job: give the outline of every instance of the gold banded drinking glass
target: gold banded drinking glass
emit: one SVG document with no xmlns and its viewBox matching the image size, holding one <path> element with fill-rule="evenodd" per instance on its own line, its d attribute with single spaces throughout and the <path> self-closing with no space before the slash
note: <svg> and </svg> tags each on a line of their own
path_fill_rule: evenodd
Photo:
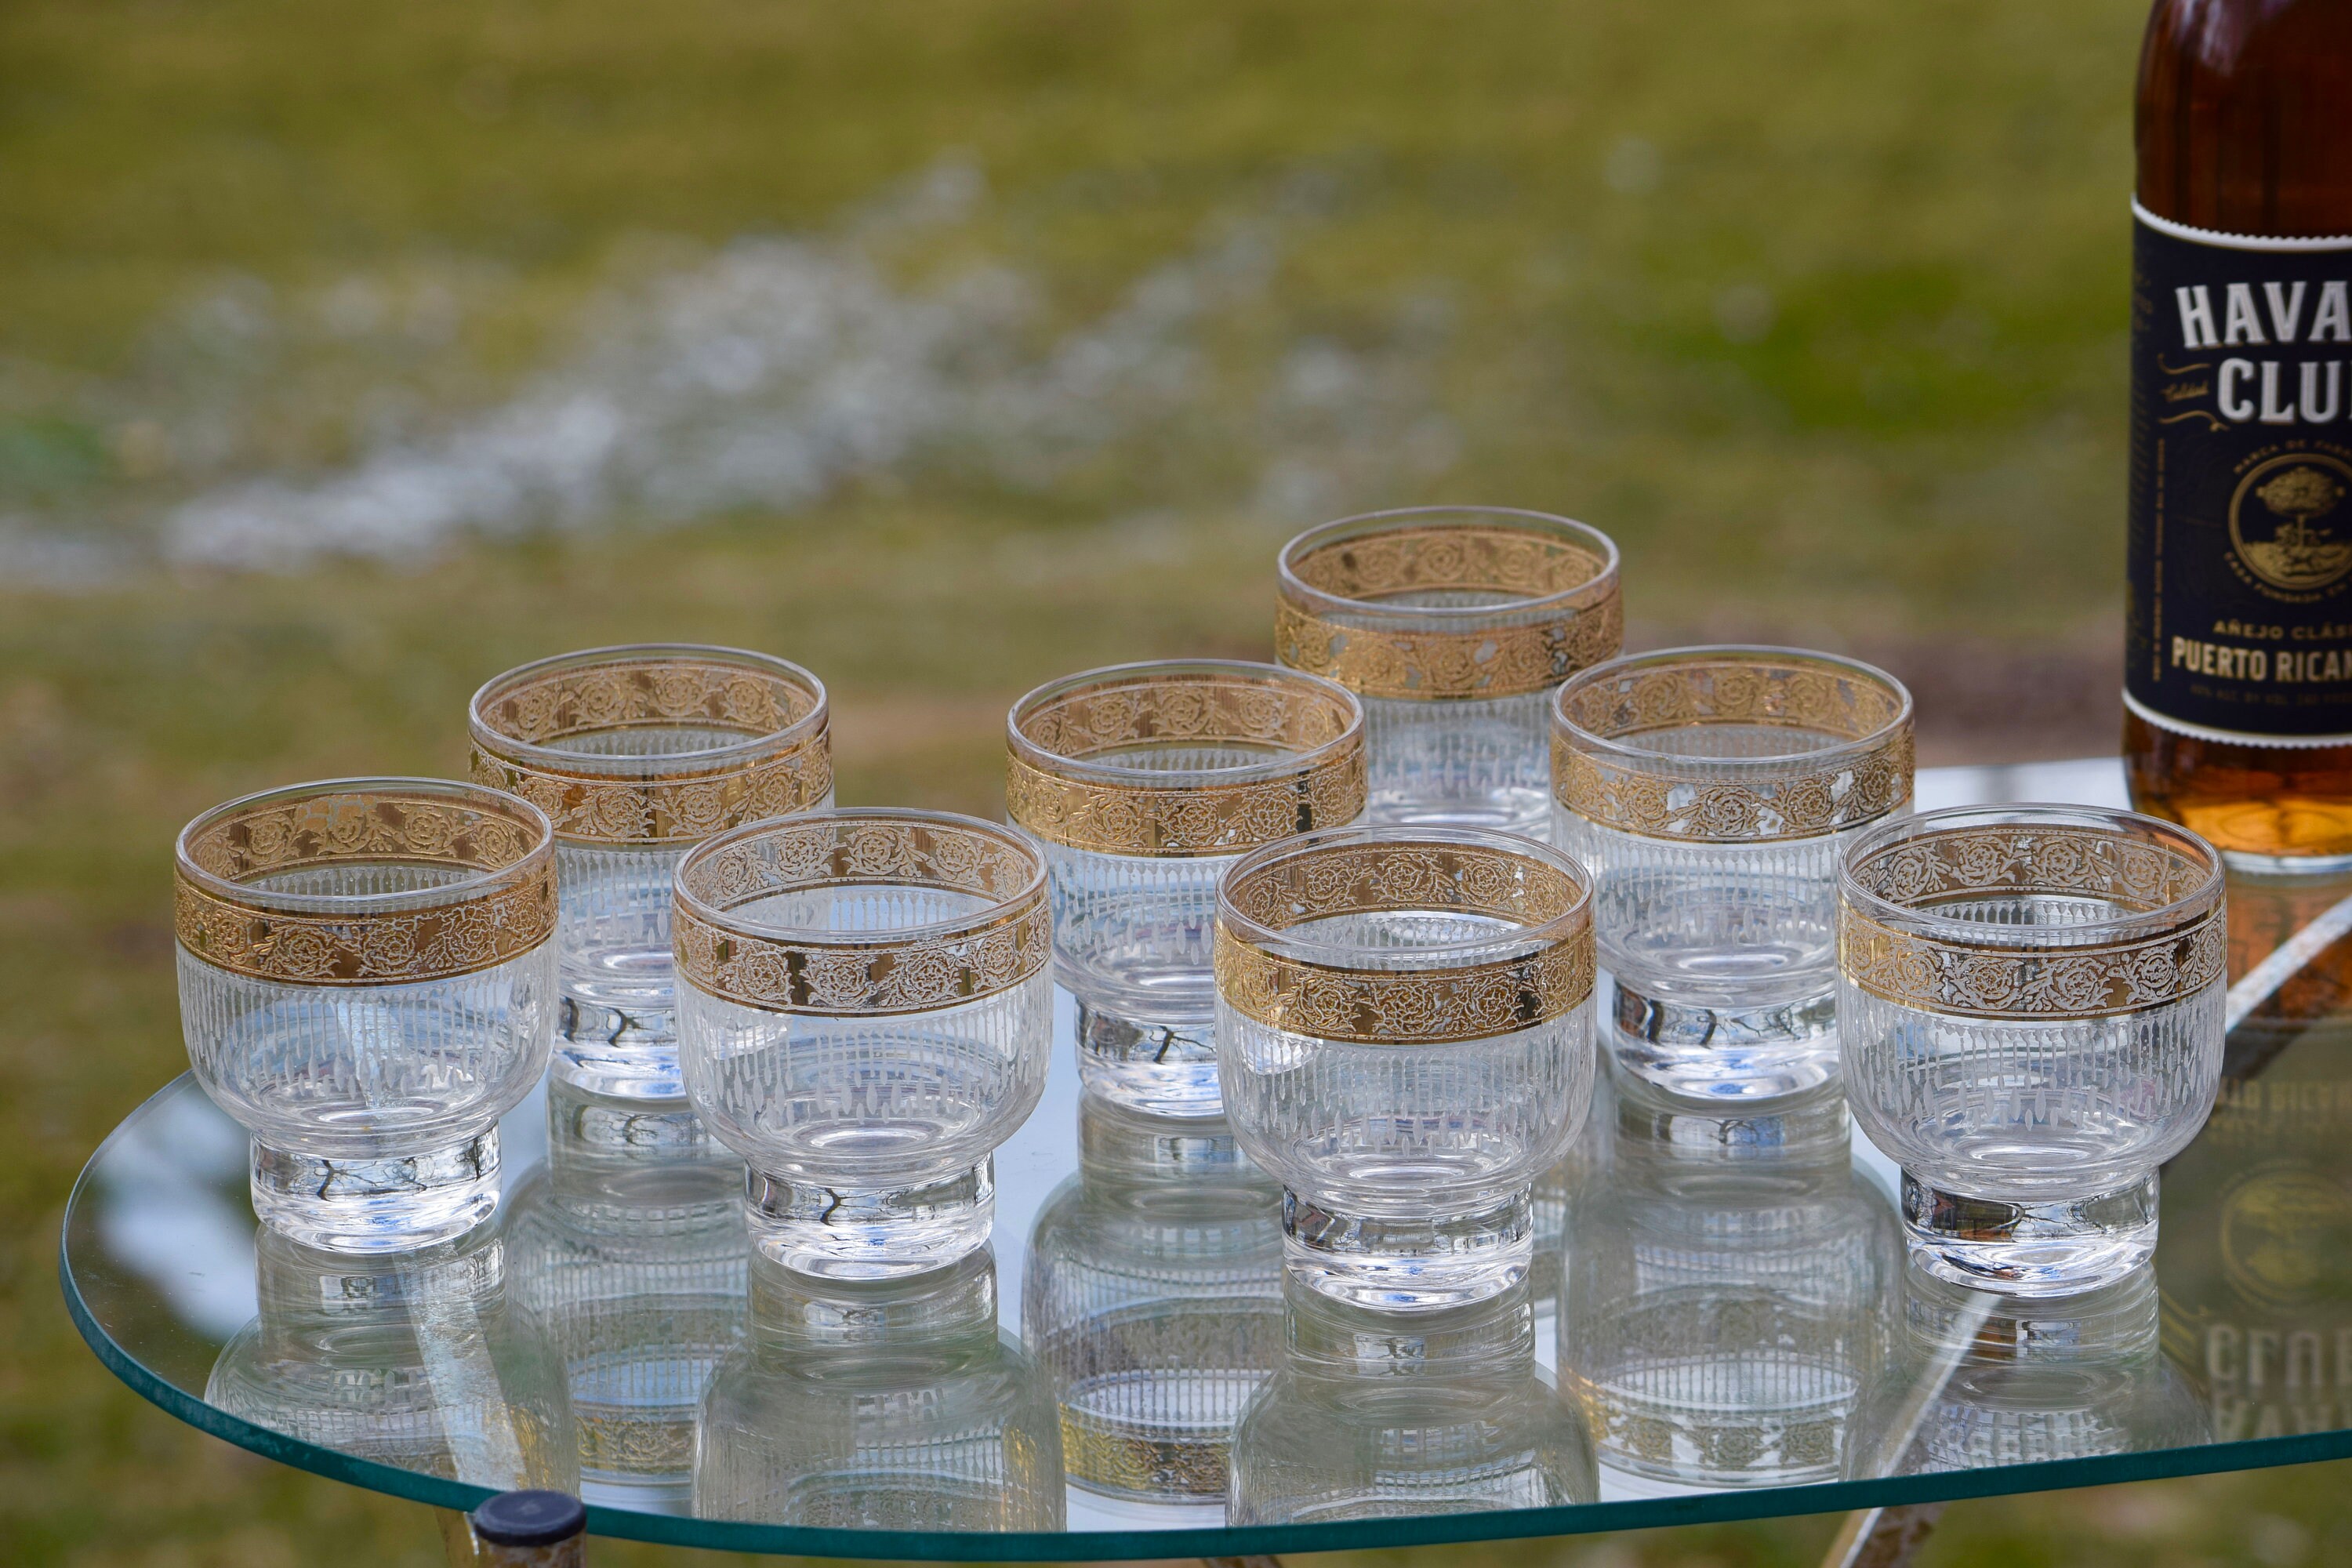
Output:
<svg viewBox="0 0 2352 1568">
<path fill-rule="evenodd" d="M 1835 919 L 1837 868 L 1848 847 L 1874 822 L 1909 810 L 1914 775 L 1911 697 L 1897 679 L 1869 665 L 1834 656 L 1779 648 L 1716 647 L 1627 656 L 1582 673 L 1561 687 L 1553 712 L 1554 840 L 1577 856 L 1594 879 L 1598 946 L 1615 985 L 1614 1027 L 1606 1037 L 1616 1065 L 1668 1092 L 1720 1101 L 1802 1093 L 1833 1081 L 1837 1072 Z"/>
<path fill-rule="evenodd" d="M 1427 1310 L 1493 1296 L 1528 1276 L 1532 1258 L 1531 1183 L 1563 1155 L 1591 1101 L 1593 1072 L 1590 998 L 1594 971 L 1589 888 L 1582 873 L 1563 852 L 1517 836 L 1476 829 L 1353 827 L 1300 836 L 1255 851 L 1228 873 L 1219 891 L 1217 1046 L 1228 1118 L 1244 1152 L 1282 1184 L 1288 1268 L 1320 1293 L 1387 1310 Z"/>
<path fill-rule="evenodd" d="M 1541 837 L 1548 828 L 1546 728 L 1549 693 L 1572 673 L 1616 655 L 1623 640 L 1617 546 L 1599 530 L 1564 518 L 1505 508 L 1434 507 L 1378 512 L 1323 524 L 1293 538 L 1279 553 L 1276 649 L 1281 665 L 1328 678 L 1358 695 L 1365 709 L 1370 778 L 1368 823 L 1487 827 Z"/>
<path fill-rule="evenodd" d="M 2215 1103 L 2223 1055 L 2227 933 L 2221 860 L 2210 844 L 2184 828 L 2138 814 L 2053 805 L 1950 808 L 1879 826 L 1852 848 L 1841 875 L 1840 1014 L 1847 1095 L 1863 1131 L 1903 1169 L 1901 1203 L 1915 1262 L 1950 1282 L 2016 1295 L 2063 1296 L 2117 1280 L 2152 1258 L 2158 1233 L 2158 1169 L 2192 1140 Z"/>
<path fill-rule="evenodd" d="M 530 800 L 553 822 L 562 910 L 558 932 L 562 1000 L 553 1058 L 555 1075 L 588 1093 L 639 1100 L 674 1100 L 683 1093 L 677 1063 L 668 922 L 672 873 L 690 846 L 743 823 L 831 805 L 834 798 L 825 688 L 805 668 L 762 654 L 715 647 L 647 644 L 588 650 L 527 664 L 493 679 L 473 696 L 468 716 L 474 780 Z"/>
<path fill-rule="evenodd" d="M 1054 907 L 1055 975 L 1078 999 L 1078 1061 L 1086 1087 L 1099 1097 L 1150 1114 L 1207 1117 L 1219 1113 L 1211 951 L 1217 881 L 1245 852 L 1300 832 L 1353 823 L 1363 810 L 1366 788 L 1362 712 L 1354 696 L 1329 681 L 1272 666 L 1223 660 L 1169 660 L 1096 669 L 1038 687 L 1014 705 L 1008 719 L 1008 817 L 1035 841 L 1048 868 Z"/>
<path fill-rule="evenodd" d="M 749 1163 L 749 1219 L 761 1254 L 802 1273 L 846 1279 L 889 1278 L 940 1268 L 979 1248 L 989 1237 L 993 1208 L 992 1152 L 1026 1119 L 1043 1092 L 1051 1047 L 1050 912 L 1042 858 L 1017 831 L 966 817 L 911 809 L 821 812 L 751 824 L 697 845 L 677 870 L 673 923 L 683 1074 L 693 1105 L 713 1135 Z"/>
<path fill-rule="evenodd" d="M 500 1190 L 497 1121 L 536 1084 L 547 1063 L 553 998 L 556 889 L 550 824 L 537 807 L 507 794 L 438 779 L 378 778 L 306 784 L 247 796 L 207 811 L 186 826 L 175 846 L 177 969 L 184 1032 L 195 1079 L 215 1103 L 252 1134 L 251 1192 L 257 1215 L 303 1245 L 341 1252 L 395 1252 L 457 1237 L 492 1214 Z"/>
</svg>

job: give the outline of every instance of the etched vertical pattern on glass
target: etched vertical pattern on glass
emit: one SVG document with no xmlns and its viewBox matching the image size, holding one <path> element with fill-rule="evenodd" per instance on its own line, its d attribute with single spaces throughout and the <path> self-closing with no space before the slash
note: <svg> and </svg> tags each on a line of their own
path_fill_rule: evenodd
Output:
<svg viewBox="0 0 2352 1568">
<path fill-rule="evenodd" d="M 1364 704 L 1370 766 L 1370 823 L 1485 827 L 1542 837 L 1549 828 L 1546 730 L 1549 694 L 1572 673 L 1615 656 L 1623 640 L 1616 546 L 1598 530 L 1563 518 L 1507 509 L 1436 507 L 1368 514 L 1321 525 L 1292 539 L 1279 554 L 1276 653 L 1281 664 L 1328 677 L 1356 693 Z"/>
<path fill-rule="evenodd" d="M 675 1512 L 689 1498 L 695 1417 L 714 1367 L 740 1340 L 749 1245 L 741 1215 L 743 1166 L 709 1136 L 690 1110 L 590 1096 L 565 1083 L 550 1082 L 548 1160 L 511 1194 L 507 1229 L 518 1299 L 538 1315 L 562 1357 L 578 1426 L 583 1498 L 604 1505 Z"/>
<path fill-rule="evenodd" d="M 754 1240 L 770 1256 L 804 1272 L 866 1278 L 938 1268 L 983 1243 L 993 1207 L 989 1154 L 1027 1117 L 1042 1092 L 1050 1047 L 1052 993 L 1044 867 L 1032 846 L 1010 829 L 940 813 L 839 810 L 756 824 L 700 845 L 679 868 L 674 923 L 683 1065 L 694 1107 L 714 1136 L 749 1162 Z"/>
<path fill-rule="evenodd" d="M 1836 873 L 1848 847 L 1876 820 L 1908 810 L 1913 775 L 1910 696 L 1890 675 L 1848 659 L 1782 649 L 1710 647 L 1627 657 L 1583 672 L 1560 688 L 1553 715 L 1554 838 L 1592 874 L 1597 942 L 1615 986 L 1611 1048 L 1621 1067 L 1672 1092 L 1755 1100 L 1806 1092 L 1835 1078 Z"/>
<path fill-rule="evenodd" d="M 225 1343 L 205 1386 L 205 1403 L 239 1419 L 344 1455 L 497 1490 L 530 1488 L 577 1489 L 580 1476 L 562 1366 L 536 1317 L 512 1299 L 511 1271 L 498 1226 L 482 1226 L 457 1239 L 394 1257 L 362 1258 L 315 1249 L 266 1229 L 256 1236 L 257 1317 Z"/>
<path fill-rule="evenodd" d="M 1282 1330 L 1280 1189 L 1243 1158 L 1229 1131 L 1218 1120 L 1147 1121 L 1089 1099 L 1079 1105 L 1080 1172 L 1048 1197 L 1032 1234 L 1022 1316 L 1024 1335 L 1051 1376 L 1061 1410 L 1064 1449 L 1073 1484 L 1114 1497 L 1186 1504 L 1221 1504 L 1226 1495 L 1229 1440 L 1241 1408 L 1278 1361 Z"/>
<path fill-rule="evenodd" d="M 669 929 L 670 881 L 687 849 L 703 837 L 747 821 L 832 805 L 827 694 L 813 674 L 764 654 L 692 645 L 644 645 L 584 651 L 525 665 L 490 680 L 474 696 L 468 714 L 476 781 L 516 793 L 543 808 L 555 825 L 562 913 L 559 933 L 562 997 L 554 1056 L 557 1075 L 595 1094 L 672 1100 L 683 1093 L 677 1061 Z"/>
<path fill-rule="evenodd" d="M 1296 1523 L 1558 1507 L 1598 1499 L 1594 1455 L 1580 1415 L 1560 1399 L 1535 1359 L 1535 1320 L 1529 1283 L 1522 1279 L 1492 1298 L 1407 1320 L 1325 1298 L 1292 1280 L 1286 1284 L 1286 1344 L 1282 1365 L 1248 1405 L 1234 1434 L 1228 1518 L 1235 1525 Z"/>
<path fill-rule="evenodd" d="M 1518 837 L 1468 829 L 1358 828 L 1305 836 L 1254 855 L 1229 875 L 1220 893 L 1218 1050 L 1229 1116 L 1245 1151 L 1283 1183 L 1289 1265 L 1317 1289 L 1361 1303 L 1405 1310 L 1435 1308 L 1491 1295 L 1526 1275 L 1532 1251 L 1530 1184 L 1566 1151 L 1591 1098 L 1593 1068 L 1590 1014 L 1592 955 L 1586 881 L 1564 854 Z"/>
<path fill-rule="evenodd" d="M 1113 666 L 1051 682 L 1023 697 L 1009 714 L 1007 795 L 1010 819 L 1036 841 L 1047 865 L 1054 908 L 1055 974 L 1079 1001 L 1078 1060 L 1087 1088 L 1108 1100 L 1154 1114 L 1214 1116 L 1219 1109 L 1213 1041 L 1214 986 L 1211 965 L 1216 883 L 1244 852 L 1297 832 L 1352 823 L 1362 812 L 1365 791 L 1363 720 L 1357 700 L 1329 681 L 1274 667 L 1218 659 Z"/>
<path fill-rule="evenodd" d="M 1874 1142 L 1903 1167 L 1905 1214 L 1921 1265 L 1953 1281 L 2016 1293 L 2066 1293 L 2122 1276 L 2153 1253 L 2158 1167 L 2188 1143 L 2206 1119 L 2219 1085 L 2224 1035 L 2226 934 L 2219 856 L 2188 831 L 2137 815 L 2047 805 L 1944 810 L 1881 827 L 1856 845 L 1841 877 L 1841 1010 L 1847 1084 L 1856 1119 Z"/>
<path fill-rule="evenodd" d="M 1573 1202 L 1568 1251 L 1574 1263 L 1558 1321 L 1560 1377 L 1590 1415 L 1602 1464 L 1643 1489 L 1805 1485 L 1838 1479 L 1847 1426 L 1885 1363 L 1892 1324 L 1886 1305 L 1903 1264 L 1902 1239 L 1891 1204 L 1851 1168 L 1844 1103 L 1833 1089 L 1790 1098 L 1730 1118 L 1659 1097 L 1635 1080 L 1623 1082 L 1607 1171 Z"/>
<path fill-rule="evenodd" d="M 744 1343 L 721 1365 L 705 1396 L 698 1425 L 693 1493 L 698 1516 L 836 1529 L 998 1531 L 1061 1530 L 1066 1518 L 1062 1452 L 1051 1389 L 1026 1352 L 998 1326 L 993 1257 L 983 1247 L 941 1271 L 888 1282 L 823 1280 L 793 1273 L 763 1256 L 751 1263 L 751 1320 Z"/>
<path fill-rule="evenodd" d="M 399 1249 L 460 1234 L 493 1211 L 499 1187 L 496 1123 L 545 1069 L 553 997 L 555 892 L 546 818 L 515 797 L 445 781 L 384 779 L 299 785 L 234 801 L 194 819 L 176 848 L 177 967 L 184 1033 L 195 1078 L 213 1100 L 253 1134 L 252 1197 L 261 1218 L 311 1246 L 347 1250 Z"/>
<path fill-rule="evenodd" d="M 1902 1352 L 1898 1365 L 1878 1386 L 1852 1431 L 1845 1460 L 1847 1476 L 1856 1479 L 2095 1458 L 2102 1456 L 2197 1446 L 2210 1440 L 2210 1426 L 2194 1392 L 2159 1346 L 2160 1303 L 2155 1270 L 2143 1265 L 2105 1286 L 2079 1294 L 2024 1302 L 1963 1289 L 1916 1266 L 1904 1273 Z"/>
</svg>

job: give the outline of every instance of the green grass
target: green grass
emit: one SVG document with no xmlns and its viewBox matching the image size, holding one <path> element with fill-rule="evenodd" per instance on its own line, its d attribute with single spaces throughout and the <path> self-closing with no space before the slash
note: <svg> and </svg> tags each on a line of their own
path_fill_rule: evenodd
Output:
<svg viewBox="0 0 2352 1568">
<path fill-rule="evenodd" d="M 364 394 L 396 384 L 447 419 L 494 403 L 572 342 L 593 300 L 745 233 L 846 232 L 845 213 L 951 152 L 983 170 L 992 197 L 970 216 L 877 255 L 915 295 L 977 264 L 1013 268 L 1042 290 L 1037 335 L 1097 318 L 1147 271 L 1236 224 L 1280 231 L 1275 276 L 1202 332 L 1210 395 L 1034 482 L 952 454 L 865 476 L 802 511 L 478 548 L 409 569 L 333 565 L 276 577 L 171 576 L 152 569 L 75 595 L 0 587 L 0 1557 L 36 1563 L 423 1563 L 438 1552 L 426 1514 L 255 1462 L 180 1428 L 110 1383 L 71 1336 L 52 1278 L 56 1220 L 73 1172 L 107 1128 L 181 1065 L 165 920 L 170 834 L 197 808 L 268 782 L 373 771 L 456 771 L 470 688 L 520 658 L 595 642 L 677 636 L 768 647 L 811 664 L 836 688 L 843 798 L 995 809 L 1001 710 L 1026 685 L 1087 664 L 1174 651 L 1264 654 L 1273 546 L 1313 506 L 1483 498 L 1584 515 L 1625 543 L 1630 609 L 1650 636 L 1756 628 L 1809 641 L 2105 647 L 2119 584 L 2128 80 L 2143 8 L 2126 0 L 1582 4 L 895 4 L 422 0 L 400 6 L 19 0 L 0 23 L 0 516 L 110 537 L 240 474 L 329 471 L 368 445 Z M 2332 1468 L 1956 1507 L 1927 1563 L 2347 1562 L 2342 1470 Z M 313 338 L 222 370 L 173 334 L 190 300 L 258 288 L 293 314 L 349 279 L 453 287 L 466 307 L 453 335 L 395 363 Z M 1261 438 L 1270 391 L 1302 342 L 1410 367 L 1426 452 L 1404 426 Z M 1494 1548 L 1497 1563 L 1795 1564 L 1819 1553 L 1827 1520 Z M 179 439 L 215 398 L 246 420 L 223 456 Z M 1286 500 L 1272 459 L 1297 449 L 1324 478 Z"/>
</svg>

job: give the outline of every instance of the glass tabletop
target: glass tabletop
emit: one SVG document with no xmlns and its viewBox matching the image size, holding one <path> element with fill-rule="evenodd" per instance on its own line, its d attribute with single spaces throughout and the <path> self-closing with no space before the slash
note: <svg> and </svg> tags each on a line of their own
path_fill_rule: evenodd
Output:
<svg viewBox="0 0 2352 1568">
<path fill-rule="evenodd" d="M 1835 1093 L 1729 1118 L 1604 1087 L 1570 1158 L 1538 1188 L 1538 1263 L 1526 1284 L 1484 1305 L 1405 1318 L 1352 1310 L 1285 1289 L 1276 1194 L 1215 1125 L 1149 1123 L 1082 1104 L 1067 1042 L 1040 1108 L 999 1154 L 993 1246 L 960 1267 L 898 1286 L 824 1287 L 751 1259 L 737 1206 L 741 1170 L 678 1119 L 542 1089 L 502 1123 L 506 1193 L 497 1219 L 456 1242 L 396 1258 L 351 1259 L 257 1233 L 246 1194 L 246 1136 L 183 1076 L 131 1113 L 90 1160 L 68 1204 L 60 1270 L 76 1324 L 112 1372 L 173 1415 L 254 1451 L 348 1482 L 456 1510 L 520 1484 L 579 1489 L 594 1533 L 733 1550 L 889 1559 L 1159 1559 L 1537 1536 L 2033 1490 L 2352 1456 L 2352 943 L 2305 941 L 2263 971 L 2284 981 L 2231 1034 L 2220 1103 L 2198 1141 L 2165 1170 L 2155 1267 L 2077 1299 L 2017 1303 L 1942 1284 L 1906 1267 L 1892 1167 L 1858 1133 Z M 2231 976 L 2240 977 L 2352 892 L 2352 879 L 2235 878 L 2231 891 Z M 2111 761 L 1921 773 L 1919 806 L 2027 799 L 2121 804 L 2120 769 Z"/>
</svg>

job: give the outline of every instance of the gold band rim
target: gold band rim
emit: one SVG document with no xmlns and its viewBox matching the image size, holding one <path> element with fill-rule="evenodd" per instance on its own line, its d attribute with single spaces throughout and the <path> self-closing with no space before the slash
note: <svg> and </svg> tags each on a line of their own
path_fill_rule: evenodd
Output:
<svg viewBox="0 0 2352 1568">
<path fill-rule="evenodd" d="M 1213 963 L 1221 1004 L 1266 1026 L 1328 1041 L 1370 1045 L 1449 1044 L 1521 1032 L 1570 1015 L 1591 998 L 1597 967 L 1590 881 L 1566 857 L 1544 846 L 1496 833 L 1340 829 L 1270 846 L 1229 872 L 1220 888 Z M 1348 912 L 1436 908 L 1465 910 L 1515 922 L 1520 929 L 1455 945 L 1466 949 L 1519 945 L 1531 951 L 1453 966 L 1387 971 L 1324 961 L 1281 950 L 1287 930 L 1304 921 Z M 1288 917 L 1279 927 L 1262 918 L 1272 912 Z"/>
<path fill-rule="evenodd" d="M 198 963 L 250 979 L 308 987 L 384 987 L 457 978 L 506 963 L 542 947 L 554 934 L 557 912 L 552 834 L 543 814 L 520 798 L 450 781 L 414 778 L 330 780 L 266 791 L 225 803 L 191 820 L 174 845 L 173 929 L 176 944 Z M 422 863 L 459 868 L 473 874 L 457 882 L 397 894 L 343 895 L 258 891 L 243 880 L 293 868 Z"/>
<path fill-rule="evenodd" d="M 810 809 L 833 789 L 828 694 L 822 681 L 803 667 L 772 656 L 712 645 L 640 644 L 582 650 L 518 666 L 484 683 L 468 704 L 469 771 L 475 781 L 523 797 L 547 813 L 558 840 L 572 844 L 658 847 L 691 844 L 751 821 Z M 617 766 L 624 759 L 566 752 L 537 742 L 496 721 L 517 702 L 542 695 L 541 689 L 601 675 L 629 685 L 625 697 L 640 707 L 622 708 L 608 690 L 601 715 L 550 733 L 601 733 L 699 720 L 724 726 L 743 707 L 772 709 L 734 744 L 665 758 L 629 758 L 641 766 Z M 757 689 L 747 704 L 736 693 L 745 684 Z"/>
<path fill-rule="evenodd" d="M 1317 526 L 1292 538 L 1278 555 L 1276 646 L 1280 665 L 1328 679 L 1364 698 L 1412 701 L 1494 700 L 1549 690 L 1579 670 L 1614 657 L 1622 645 L 1622 606 L 1617 546 L 1599 529 L 1550 514 L 1508 509 L 1434 507 L 1371 513 Z M 1350 595 L 1308 580 L 1307 562 L 1368 545 L 1414 559 L 1407 576 L 1385 592 Z M 1518 595 L 1510 603 L 1481 606 L 1406 606 L 1385 602 L 1412 588 L 1454 584 Z M 1592 561 L 1591 574 L 1564 587 L 1543 588 L 1523 580 L 1529 563 L 1515 556 L 1547 551 Z M 1455 565 L 1418 582 L 1422 554 L 1450 544 Z M 1495 572 L 1483 574 L 1458 561 L 1488 551 Z"/>
<path fill-rule="evenodd" d="M 1013 705 L 1007 718 L 1007 816 L 1016 826 L 1047 842 L 1086 852 L 1163 859 L 1233 857 L 1300 832 L 1350 823 L 1361 816 L 1370 794 L 1361 704 L 1346 689 L 1310 674 L 1276 666 L 1223 660 L 1165 660 L 1089 670 L 1036 688 Z M 1169 739 L 1242 741 L 1276 749 L 1265 760 L 1244 768 L 1201 769 L 1195 781 L 1168 783 L 1169 775 L 1101 762 L 1076 749 L 1064 728 L 1074 717 L 1081 727 L 1076 742 L 1106 752 Z M 1108 722 L 1093 719 L 1097 703 L 1107 709 Z M 1251 775 L 1219 780 L 1219 772 Z"/>
<path fill-rule="evenodd" d="M 1899 812 L 1915 797 L 1916 751 L 1913 700 L 1899 679 L 1863 661 L 1803 649 L 1728 645 L 1670 649 L 1623 657 L 1584 670 L 1561 686 L 1551 706 L 1552 800 L 1561 810 L 1602 828 L 1661 841 L 1696 844 L 1790 843 L 1858 829 Z M 1717 723 L 1762 724 L 1835 738 L 1829 748 L 1746 758 L 1685 757 L 1630 746 L 1625 737 Z M 1571 711 L 1604 696 L 1631 707 L 1630 721 L 1605 732 Z M 1748 677 L 1728 698 L 1752 710 L 1725 713 L 1717 704 L 1724 677 Z M 1874 700 L 1866 726 L 1853 711 L 1864 696 Z M 1834 697 L 1849 688 L 1855 695 L 1841 705 Z"/>
<path fill-rule="evenodd" d="M 2051 1022 L 2126 1017 L 2187 1002 L 2226 982 L 2226 919 L 2220 905 L 2181 927 L 2140 939 L 2074 947 L 2024 949 L 1942 942 L 1884 925 L 1843 902 L 1839 933 L 1840 978 L 1882 1001 L 1936 1015 L 2001 1022 Z"/>
<path fill-rule="evenodd" d="M 936 1011 L 997 994 L 1034 978 L 1051 961 L 1051 911 L 1043 858 L 1011 829 L 953 814 L 873 808 L 817 813 L 748 825 L 697 845 L 678 868 L 672 898 L 673 957 L 678 980 L 716 999 L 765 1012 L 821 1016 L 890 1016 Z M 753 898 L 832 887 L 885 885 L 950 889 L 992 898 L 992 907 L 974 914 L 892 931 L 846 938 L 757 926 L 727 917 L 729 910 Z M 825 872 L 741 881 L 778 849 L 825 857 Z M 732 876 L 738 889 L 728 905 L 716 904 L 698 883 L 723 883 Z M 1002 894 L 992 885 L 1006 871 L 1018 871 L 1020 885 Z M 992 852 L 1003 865 L 983 863 Z"/>
</svg>

